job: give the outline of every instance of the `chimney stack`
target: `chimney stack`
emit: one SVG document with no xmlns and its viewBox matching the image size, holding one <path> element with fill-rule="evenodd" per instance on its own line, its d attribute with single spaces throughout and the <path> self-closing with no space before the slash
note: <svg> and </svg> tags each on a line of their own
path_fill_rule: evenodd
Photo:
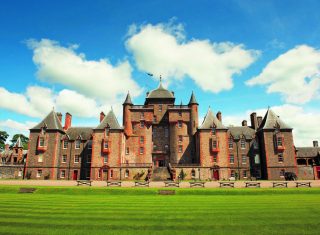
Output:
<svg viewBox="0 0 320 235">
<path fill-rule="evenodd" d="M 222 115 L 220 111 L 218 111 L 216 115 L 217 119 L 221 122 L 222 122 Z"/>
<path fill-rule="evenodd" d="M 243 120 L 242 122 L 242 126 L 247 126 L 247 120 Z"/>
<path fill-rule="evenodd" d="M 64 130 L 68 130 L 71 126 L 72 122 L 72 115 L 71 114 L 67 112 L 65 116 L 65 121 Z"/>
<path fill-rule="evenodd" d="M 256 127 L 259 127 L 261 125 L 262 121 L 262 116 L 258 116 L 257 118 L 257 122 L 258 126 Z"/>
<path fill-rule="evenodd" d="M 318 141 L 316 140 L 314 140 L 313 143 L 313 147 L 320 147 L 318 145 Z"/>
<path fill-rule="evenodd" d="M 101 123 L 105 116 L 104 112 L 101 112 L 100 115 L 100 123 Z"/>
<path fill-rule="evenodd" d="M 61 124 L 62 122 L 62 113 L 58 112 L 57 115 L 57 116 L 59 120 Z"/>
<path fill-rule="evenodd" d="M 250 116 L 251 122 L 251 124 L 252 128 L 256 130 L 258 126 L 257 115 L 254 111 Z"/>
</svg>

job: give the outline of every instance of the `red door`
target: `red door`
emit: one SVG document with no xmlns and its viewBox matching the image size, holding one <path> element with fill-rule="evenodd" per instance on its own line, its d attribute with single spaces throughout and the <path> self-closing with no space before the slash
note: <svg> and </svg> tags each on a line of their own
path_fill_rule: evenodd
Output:
<svg viewBox="0 0 320 235">
<path fill-rule="evenodd" d="M 213 176 L 214 180 L 219 180 L 219 170 L 214 170 L 213 172 Z"/>
<path fill-rule="evenodd" d="M 74 170 L 73 173 L 73 178 L 72 176 L 73 180 L 77 180 L 78 178 L 78 170 Z"/>
</svg>

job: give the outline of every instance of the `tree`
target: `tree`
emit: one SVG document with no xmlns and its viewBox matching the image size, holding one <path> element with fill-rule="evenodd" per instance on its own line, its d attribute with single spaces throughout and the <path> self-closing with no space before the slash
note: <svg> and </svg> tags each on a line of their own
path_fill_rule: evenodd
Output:
<svg viewBox="0 0 320 235">
<path fill-rule="evenodd" d="M 5 143 L 9 135 L 8 134 L 6 131 L 0 131 L 0 149 L 4 149 L 5 147 Z"/>
<path fill-rule="evenodd" d="M 12 139 L 11 142 L 12 143 L 11 146 L 12 148 L 16 143 L 17 139 L 20 137 L 23 147 L 23 149 L 27 150 L 28 148 L 28 144 L 29 138 L 27 137 L 22 134 L 15 134 Z"/>
</svg>

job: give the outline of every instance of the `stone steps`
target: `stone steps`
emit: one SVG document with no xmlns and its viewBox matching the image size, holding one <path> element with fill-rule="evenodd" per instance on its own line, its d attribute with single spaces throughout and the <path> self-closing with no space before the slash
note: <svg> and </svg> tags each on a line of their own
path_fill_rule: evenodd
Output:
<svg viewBox="0 0 320 235">
<path fill-rule="evenodd" d="M 153 168 L 153 172 L 151 178 L 152 181 L 163 181 L 170 180 L 171 178 L 170 174 L 167 167 L 158 167 L 154 169 Z"/>
</svg>

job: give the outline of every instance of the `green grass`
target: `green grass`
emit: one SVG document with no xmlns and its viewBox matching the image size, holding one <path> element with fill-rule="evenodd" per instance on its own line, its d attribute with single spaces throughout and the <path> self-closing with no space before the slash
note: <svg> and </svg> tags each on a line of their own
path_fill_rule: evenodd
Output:
<svg viewBox="0 0 320 235">
<path fill-rule="evenodd" d="M 309 189 L 176 189 L 176 195 L 158 195 L 158 189 L 146 188 L 113 188 L 75 187 L 36 187 L 37 191 L 32 194 L 18 194 L 19 186 L 0 186 L 0 234 L 134 234 L 138 235 L 143 234 L 256 234 L 319 234 L 320 228 L 319 218 L 320 210 L 320 189 L 313 188 Z"/>
</svg>

